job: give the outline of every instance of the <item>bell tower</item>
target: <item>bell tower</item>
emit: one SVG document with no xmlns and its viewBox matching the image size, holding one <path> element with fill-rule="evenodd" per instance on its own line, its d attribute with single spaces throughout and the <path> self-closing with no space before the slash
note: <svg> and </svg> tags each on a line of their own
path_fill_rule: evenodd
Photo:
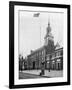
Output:
<svg viewBox="0 0 72 90">
<path fill-rule="evenodd" d="M 54 49 L 54 38 L 51 32 L 50 20 L 48 23 L 48 26 L 46 30 L 46 34 L 44 38 L 45 42 L 44 44 L 46 48 L 49 53 L 53 51 Z"/>
</svg>

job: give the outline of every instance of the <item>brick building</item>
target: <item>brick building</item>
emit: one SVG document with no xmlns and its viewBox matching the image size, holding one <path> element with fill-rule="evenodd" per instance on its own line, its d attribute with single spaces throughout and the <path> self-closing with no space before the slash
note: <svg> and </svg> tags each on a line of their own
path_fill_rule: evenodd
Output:
<svg viewBox="0 0 72 90">
<path fill-rule="evenodd" d="M 54 38 L 51 32 L 50 22 L 48 22 L 48 26 L 46 30 L 46 34 L 44 38 L 45 41 L 44 46 L 41 47 L 34 51 L 31 51 L 31 54 L 27 56 L 27 69 L 41 69 L 41 64 L 44 63 L 44 65 L 45 69 L 60 70 L 64 69 L 63 68 L 63 47 L 59 47 L 61 46 L 57 43 L 56 47 L 55 45 L 54 47 Z"/>
</svg>

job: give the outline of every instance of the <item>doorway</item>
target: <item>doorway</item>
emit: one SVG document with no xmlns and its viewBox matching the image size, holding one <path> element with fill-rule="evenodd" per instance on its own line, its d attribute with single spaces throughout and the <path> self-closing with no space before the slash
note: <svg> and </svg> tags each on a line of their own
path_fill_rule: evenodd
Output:
<svg viewBox="0 0 72 90">
<path fill-rule="evenodd" d="M 33 69 L 35 69 L 35 60 L 33 63 Z"/>
<path fill-rule="evenodd" d="M 59 64 L 58 62 L 58 70 L 60 70 L 61 66 L 60 62 Z"/>
</svg>

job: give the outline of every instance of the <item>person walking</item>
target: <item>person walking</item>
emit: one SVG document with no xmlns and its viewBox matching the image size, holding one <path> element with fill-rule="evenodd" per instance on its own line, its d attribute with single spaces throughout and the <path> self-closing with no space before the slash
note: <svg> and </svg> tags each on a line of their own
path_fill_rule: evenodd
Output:
<svg viewBox="0 0 72 90">
<path fill-rule="evenodd" d="M 41 70 L 40 75 L 44 75 L 45 73 L 44 62 L 42 62 L 41 65 Z"/>
</svg>

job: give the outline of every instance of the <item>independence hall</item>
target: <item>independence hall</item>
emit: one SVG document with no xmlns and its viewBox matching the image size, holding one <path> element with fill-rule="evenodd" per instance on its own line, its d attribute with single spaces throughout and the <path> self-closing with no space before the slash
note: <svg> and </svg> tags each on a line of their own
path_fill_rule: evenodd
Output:
<svg viewBox="0 0 72 90">
<path fill-rule="evenodd" d="M 30 70 L 35 69 L 41 69 L 42 62 L 43 64 L 44 62 L 44 67 L 45 69 L 58 70 L 63 70 L 63 47 L 60 46 L 58 42 L 55 46 L 54 43 L 54 38 L 51 32 L 50 22 L 48 22 L 48 26 L 46 30 L 46 34 L 44 38 L 45 44 L 44 42 L 44 46 L 41 47 L 34 51 L 31 50 L 31 51 L 30 55 L 27 56 L 27 60 L 24 60 L 25 65 L 26 67 L 24 68 Z"/>
</svg>

